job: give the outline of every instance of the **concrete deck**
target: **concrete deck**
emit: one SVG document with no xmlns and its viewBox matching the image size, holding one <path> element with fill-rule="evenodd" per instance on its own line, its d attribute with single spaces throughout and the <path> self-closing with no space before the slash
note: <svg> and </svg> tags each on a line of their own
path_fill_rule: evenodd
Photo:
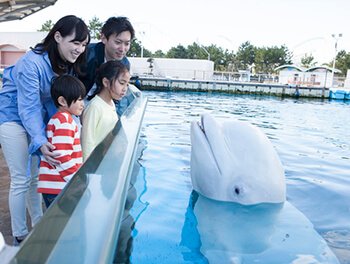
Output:
<svg viewBox="0 0 350 264">
<path fill-rule="evenodd" d="M 286 85 L 275 83 L 261 83 L 247 82 L 231 81 L 209 80 L 195 80 L 173 79 L 150 77 L 139 77 L 137 80 L 137 85 L 140 90 L 171 91 L 181 91 L 200 92 L 219 93 L 238 94 L 261 95 L 288 97 L 323 98 L 329 98 L 329 88 L 321 87 L 309 87 L 290 85 Z"/>
</svg>

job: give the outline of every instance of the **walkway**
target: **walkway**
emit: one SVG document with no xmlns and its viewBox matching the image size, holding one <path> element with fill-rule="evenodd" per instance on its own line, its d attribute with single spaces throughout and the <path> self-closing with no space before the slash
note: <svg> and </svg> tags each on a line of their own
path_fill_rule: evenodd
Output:
<svg viewBox="0 0 350 264">
<path fill-rule="evenodd" d="M 8 201 L 8 196 L 10 185 L 10 176 L 8 168 L 5 159 L 3 155 L 2 149 L 0 146 L 0 231 L 3 235 L 7 244 L 12 245 L 13 241 L 12 235 L 11 234 L 11 230 L 10 215 Z"/>
</svg>

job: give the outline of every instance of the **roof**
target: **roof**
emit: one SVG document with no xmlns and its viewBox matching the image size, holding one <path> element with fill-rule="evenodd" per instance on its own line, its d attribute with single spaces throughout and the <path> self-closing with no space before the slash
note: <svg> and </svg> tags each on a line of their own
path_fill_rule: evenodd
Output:
<svg viewBox="0 0 350 264">
<path fill-rule="evenodd" d="M 280 66 L 274 69 L 276 71 L 281 70 L 287 68 L 288 70 L 292 70 L 295 69 L 302 72 L 303 70 L 304 72 L 304 69 L 300 67 L 293 65 L 283 65 L 281 66 Z"/>
<path fill-rule="evenodd" d="M 310 72 L 322 69 L 325 70 L 332 72 L 333 69 L 327 66 L 316 66 L 309 68 L 299 67 L 295 65 L 283 65 L 273 69 L 276 71 L 284 69 L 292 70 L 295 69 L 301 72 Z M 334 72 L 337 73 L 341 73 L 341 71 L 337 69 L 334 69 Z"/>
<path fill-rule="evenodd" d="M 36 1 L 16 0 L 0 0 L 0 22 L 22 19 L 43 9 L 47 7 L 55 4 L 57 0 Z"/>
<path fill-rule="evenodd" d="M 309 68 L 305 71 L 309 72 L 321 69 L 323 69 L 327 70 L 331 72 L 333 71 L 333 69 L 327 66 L 316 66 L 314 67 Z M 334 69 L 334 73 L 341 73 L 341 71 L 337 69 Z"/>
<path fill-rule="evenodd" d="M 27 50 L 23 47 L 19 45 L 11 44 L 2 44 L 0 45 L 0 49 L 1 51 L 4 47 L 9 46 L 14 47 L 19 50 L 21 51 L 25 51 Z"/>
</svg>

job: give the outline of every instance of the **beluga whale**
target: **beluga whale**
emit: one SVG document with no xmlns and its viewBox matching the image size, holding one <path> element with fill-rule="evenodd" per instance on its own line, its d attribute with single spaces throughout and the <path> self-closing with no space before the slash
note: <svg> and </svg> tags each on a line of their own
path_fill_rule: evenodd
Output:
<svg viewBox="0 0 350 264">
<path fill-rule="evenodd" d="M 210 113 L 204 113 L 201 117 L 201 122 L 191 121 L 191 176 L 193 189 L 205 197 L 215 200 L 227 202 L 234 202 L 246 205 L 250 205 L 262 203 L 283 203 L 286 199 L 286 186 L 285 175 L 283 167 L 276 151 L 267 137 L 260 129 L 246 121 L 242 121 L 229 119 L 226 121 L 218 121 Z"/>
</svg>

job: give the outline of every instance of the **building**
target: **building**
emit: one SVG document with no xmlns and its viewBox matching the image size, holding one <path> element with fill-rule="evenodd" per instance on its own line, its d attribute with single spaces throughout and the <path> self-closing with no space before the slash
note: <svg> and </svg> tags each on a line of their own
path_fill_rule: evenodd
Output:
<svg viewBox="0 0 350 264">
<path fill-rule="evenodd" d="M 193 79 L 212 80 L 214 72 L 214 62 L 207 60 L 185 59 L 154 58 L 150 58 L 128 57 L 130 61 L 131 65 L 131 71 L 133 75 L 145 76 L 160 77 L 170 77 L 176 79 Z"/>
<path fill-rule="evenodd" d="M 45 38 L 48 32 L 0 32 L 0 68 L 3 69 L 13 64 L 27 51 Z"/>
<path fill-rule="evenodd" d="M 275 71 L 279 73 L 279 83 L 283 84 L 304 86 L 315 87 L 328 87 L 337 86 L 338 79 L 336 75 L 342 72 L 336 68 L 334 72 L 335 76 L 333 83 L 332 76 L 332 68 L 325 66 L 319 66 L 308 68 L 299 67 L 294 65 L 283 65 L 276 68 Z"/>
</svg>

